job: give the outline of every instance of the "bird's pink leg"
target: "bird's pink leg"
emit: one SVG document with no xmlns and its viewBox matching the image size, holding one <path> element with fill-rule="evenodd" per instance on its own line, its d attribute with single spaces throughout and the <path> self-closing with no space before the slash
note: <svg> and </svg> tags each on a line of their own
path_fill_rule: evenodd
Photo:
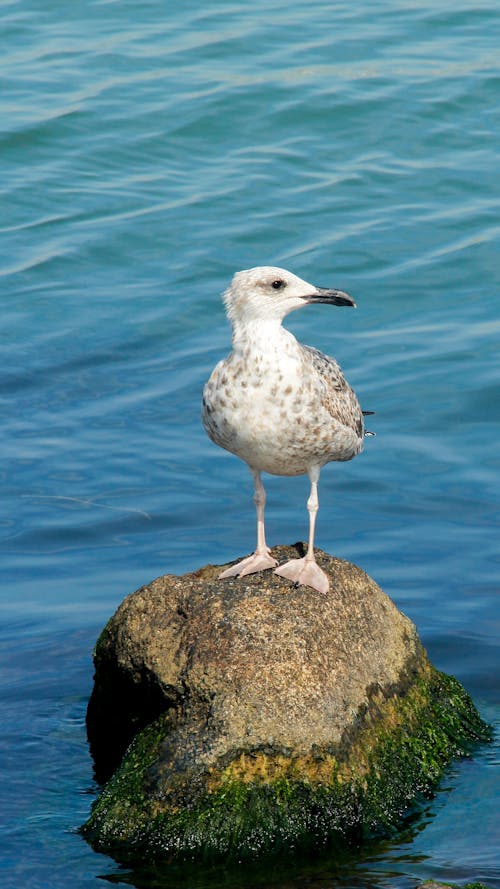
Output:
<svg viewBox="0 0 500 889">
<path fill-rule="evenodd" d="M 243 576 L 270 568 L 275 568 L 278 564 L 276 560 L 269 555 L 270 551 L 265 539 L 264 512 L 266 500 L 265 490 L 258 470 L 251 470 L 254 480 L 254 501 L 256 506 L 257 518 L 257 546 L 255 552 L 250 556 L 237 563 L 224 571 L 219 575 L 219 579 L 223 579 L 236 576 Z"/>
<path fill-rule="evenodd" d="M 293 559 L 276 569 L 275 574 L 286 578 L 298 585 L 303 585 L 311 587 L 321 593 L 326 593 L 329 589 L 329 578 L 316 562 L 314 554 L 314 539 L 316 518 L 319 507 L 317 488 L 320 472 L 319 468 L 315 467 L 308 472 L 311 483 L 310 495 L 307 504 L 309 515 L 309 538 L 306 556 L 300 559 Z"/>
</svg>

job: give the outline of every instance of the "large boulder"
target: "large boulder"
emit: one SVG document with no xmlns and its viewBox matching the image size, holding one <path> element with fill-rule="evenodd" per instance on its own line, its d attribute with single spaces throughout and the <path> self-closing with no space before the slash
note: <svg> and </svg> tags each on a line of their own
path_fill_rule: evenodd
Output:
<svg viewBox="0 0 500 889">
<path fill-rule="evenodd" d="M 99 779 L 108 780 L 83 831 L 93 846 L 122 860 L 153 855 L 172 858 L 251 857 L 266 851 L 337 842 L 393 829 L 418 795 L 432 789 L 452 756 L 466 754 L 473 743 L 487 737 L 488 731 L 459 682 L 436 671 L 429 662 L 412 623 L 362 569 L 317 550 L 318 561 L 330 577 L 330 591 L 325 595 L 305 587 L 294 587 L 271 572 L 219 581 L 220 567 L 209 566 L 182 577 L 165 575 L 126 598 L 100 635 L 95 652 L 95 684 L 88 710 L 88 733 Z M 302 546 L 274 548 L 273 555 L 281 562 L 297 555 Z"/>
</svg>

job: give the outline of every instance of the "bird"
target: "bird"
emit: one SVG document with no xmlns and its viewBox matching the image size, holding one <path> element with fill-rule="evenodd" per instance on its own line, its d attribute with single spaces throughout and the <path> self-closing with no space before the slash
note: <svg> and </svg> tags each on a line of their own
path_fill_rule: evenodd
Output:
<svg viewBox="0 0 500 889">
<path fill-rule="evenodd" d="M 310 346 L 301 344 L 281 322 L 290 312 L 317 304 L 356 307 L 354 299 L 345 291 L 314 286 L 286 269 L 272 266 L 261 266 L 237 272 L 222 297 L 232 329 L 232 352 L 217 364 L 204 387 L 202 401 L 202 422 L 210 440 L 245 461 L 253 477 L 257 524 L 257 543 L 254 553 L 226 569 L 219 575 L 220 579 L 243 576 L 268 569 L 298 586 L 303 585 L 322 593 L 329 591 L 329 578 L 316 561 L 314 551 L 315 524 L 319 506 L 318 486 L 321 469 L 330 461 L 349 461 L 362 451 L 365 432 L 363 412 L 356 396 L 335 359 Z M 307 501 L 309 533 L 306 555 L 279 565 L 266 542 L 264 517 L 266 494 L 262 479 L 262 472 L 279 476 L 308 475 L 311 490 Z"/>
</svg>

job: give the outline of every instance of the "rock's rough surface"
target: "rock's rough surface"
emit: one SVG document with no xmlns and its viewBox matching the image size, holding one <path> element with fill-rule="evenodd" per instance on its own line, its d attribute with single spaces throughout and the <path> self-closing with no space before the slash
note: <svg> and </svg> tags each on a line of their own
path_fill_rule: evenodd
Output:
<svg viewBox="0 0 500 889">
<path fill-rule="evenodd" d="M 467 883 L 461 887 L 456 884 L 443 883 L 432 880 L 427 880 L 417 886 L 417 889 L 489 889 L 486 885 L 480 882 Z"/>
<path fill-rule="evenodd" d="M 319 551 L 316 558 L 330 577 L 330 592 L 325 595 L 304 587 L 295 588 L 271 572 L 219 582 L 220 567 L 210 566 L 182 577 L 165 575 L 125 599 L 97 642 L 95 685 L 88 711 L 88 730 L 98 776 L 108 778 L 119 764 L 129 742 L 136 737 L 96 804 L 83 832 L 95 847 L 121 858 L 154 854 L 175 857 L 251 856 L 267 850 L 348 839 L 361 833 L 383 831 L 395 825 L 416 794 L 432 787 L 451 756 L 466 752 L 469 744 L 487 736 L 487 730 L 460 684 L 431 667 L 412 624 L 363 570 Z M 296 548 L 276 547 L 272 554 L 281 562 L 297 555 Z"/>
</svg>

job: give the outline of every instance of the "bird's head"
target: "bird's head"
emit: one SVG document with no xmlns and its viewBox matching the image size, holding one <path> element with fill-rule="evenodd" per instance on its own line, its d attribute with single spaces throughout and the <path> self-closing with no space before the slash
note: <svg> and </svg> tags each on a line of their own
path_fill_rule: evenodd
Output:
<svg viewBox="0 0 500 889">
<path fill-rule="evenodd" d="M 228 289 L 224 293 L 223 298 L 228 316 L 232 323 L 240 326 L 257 321 L 274 320 L 280 322 L 287 314 L 308 304 L 319 303 L 341 306 L 355 306 L 354 300 L 345 292 L 334 289 L 315 287 L 292 273 L 282 268 L 264 266 L 241 271 L 235 274 Z"/>
</svg>

